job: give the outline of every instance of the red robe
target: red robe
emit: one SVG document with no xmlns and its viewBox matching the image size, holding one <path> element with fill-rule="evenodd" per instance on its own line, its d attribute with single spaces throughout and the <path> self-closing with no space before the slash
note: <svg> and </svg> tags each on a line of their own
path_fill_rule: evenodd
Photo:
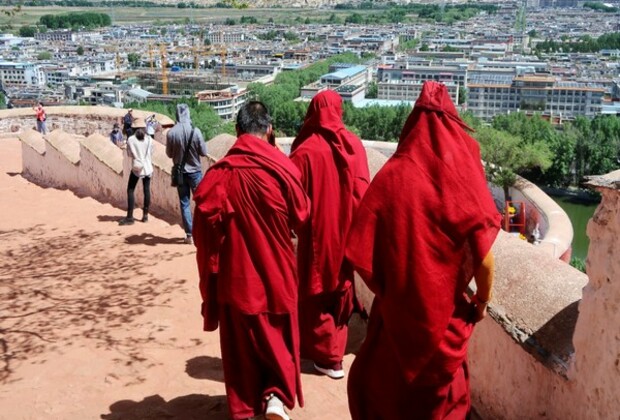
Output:
<svg viewBox="0 0 620 420">
<path fill-rule="evenodd" d="M 468 339 L 473 327 L 470 321 L 473 308 L 464 295 L 467 285 L 492 246 L 500 226 L 500 218 L 487 185 L 477 142 L 466 133 L 465 126 L 451 101 L 445 86 L 434 82 L 426 82 L 413 110 L 403 129 L 396 152 L 375 177 L 361 204 L 348 239 L 347 256 L 375 295 L 367 337 L 349 373 L 349 403 L 353 419 L 428 419 L 465 418 L 470 406 L 466 359 Z"/>
<path fill-rule="evenodd" d="M 311 221 L 299 232 L 297 253 L 300 284 L 300 333 L 302 357 L 310 359 L 325 367 L 331 367 L 341 362 L 344 354 L 347 337 L 347 323 L 353 309 L 353 268 L 343 261 L 346 239 L 354 214 L 368 186 L 370 177 L 365 149 L 359 139 L 345 128 L 342 119 L 342 99 L 335 91 L 324 91 L 315 96 L 310 104 L 303 127 L 292 145 L 290 158 L 301 171 L 303 185 L 312 202 Z"/>
<path fill-rule="evenodd" d="M 239 137 L 226 156 L 209 169 L 195 194 L 196 207 L 193 234 L 197 250 L 197 256 L 203 305 L 204 329 L 211 332 L 220 326 L 221 346 L 229 408 L 233 419 L 257 416 L 264 412 L 264 397 L 273 391 L 290 409 L 294 406 L 295 396 L 303 406 L 300 380 L 297 308 L 298 284 L 294 251 L 290 233 L 304 222 L 309 214 L 309 201 L 301 185 L 299 171 L 282 152 L 258 138 L 247 134 Z"/>
</svg>

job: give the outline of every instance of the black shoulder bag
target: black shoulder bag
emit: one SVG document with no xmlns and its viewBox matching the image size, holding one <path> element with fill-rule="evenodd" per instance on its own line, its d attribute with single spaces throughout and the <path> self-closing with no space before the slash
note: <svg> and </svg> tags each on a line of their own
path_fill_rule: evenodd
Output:
<svg viewBox="0 0 620 420">
<path fill-rule="evenodd" d="M 192 127 L 191 133 L 188 142 L 186 143 L 182 160 L 179 164 L 174 164 L 171 171 L 171 186 L 176 187 L 184 185 L 183 169 L 187 161 L 188 154 L 189 150 L 192 145 L 192 141 L 194 133 L 194 128 Z"/>
</svg>

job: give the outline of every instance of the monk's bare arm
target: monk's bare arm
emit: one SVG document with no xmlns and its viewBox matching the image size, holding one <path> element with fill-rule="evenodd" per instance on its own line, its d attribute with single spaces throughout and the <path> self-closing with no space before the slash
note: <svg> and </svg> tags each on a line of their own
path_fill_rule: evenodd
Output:
<svg viewBox="0 0 620 420">
<path fill-rule="evenodd" d="M 472 300 L 476 306 L 476 311 L 474 321 L 477 322 L 483 319 L 487 314 L 487 307 L 492 295 L 492 288 L 494 280 L 494 256 L 491 250 L 484 259 L 474 276 L 477 290 Z"/>
</svg>

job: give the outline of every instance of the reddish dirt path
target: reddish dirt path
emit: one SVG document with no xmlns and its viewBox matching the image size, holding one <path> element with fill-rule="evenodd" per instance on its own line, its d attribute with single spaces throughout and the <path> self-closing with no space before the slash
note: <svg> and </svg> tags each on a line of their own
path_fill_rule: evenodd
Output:
<svg viewBox="0 0 620 420">
<path fill-rule="evenodd" d="M 218 334 L 201 332 L 194 248 L 181 243 L 182 229 L 154 218 L 147 224 L 119 227 L 116 222 L 124 211 L 88 198 L 79 198 L 71 192 L 40 188 L 21 177 L 21 145 L 16 139 L 0 139 L 0 341 L 0 419 L 7 419 L 224 419 L 228 418 L 221 365 Z M 336 381 L 311 374 L 303 374 L 306 408 L 292 411 L 293 419 L 347 419 L 346 380 Z M 350 353 L 345 360 L 345 368 L 349 367 L 353 357 Z"/>
</svg>

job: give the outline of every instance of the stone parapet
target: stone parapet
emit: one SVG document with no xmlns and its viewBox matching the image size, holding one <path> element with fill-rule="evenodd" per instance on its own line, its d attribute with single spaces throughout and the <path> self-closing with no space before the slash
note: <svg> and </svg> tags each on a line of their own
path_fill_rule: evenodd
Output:
<svg viewBox="0 0 620 420">
<path fill-rule="evenodd" d="M 57 151 L 63 155 L 70 162 L 75 165 L 80 162 L 80 144 L 76 137 L 65 132 L 60 129 L 56 129 L 43 137 L 47 140 L 49 146 L 53 147 Z"/>
<path fill-rule="evenodd" d="M 86 149 L 103 164 L 107 166 L 119 175 L 122 174 L 123 168 L 123 162 L 122 151 L 107 138 L 99 134 L 93 134 L 81 142 L 81 146 Z M 84 151 L 80 152 L 83 156 Z"/>
<path fill-rule="evenodd" d="M 47 126 L 48 130 L 60 129 L 68 133 L 81 135 L 87 137 L 92 134 L 97 133 L 108 136 L 115 122 L 119 123 L 128 110 L 102 106 L 59 106 L 45 108 L 47 116 Z M 36 124 L 34 111 L 29 108 L 17 108 L 8 110 L 0 110 L 0 133 L 10 133 L 14 136 L 36 128 Z M 155 114 L 158 121 L 164 129 L 174 125 L 174 121 L 165 115 Z M 154 114 L 153 112 L 137 110 L 133 111 L 135 117 L 144 119 Z"/>
<path fill-rule="evenodd" d="M 522 201 L 526 203 L 527 224 L 526 229 L 528 233 L 531 232 L 537 222 L 542 235 L 540 243 L 537 246 L 542 250 L 555 258 L 559 258 L 566 262 L 570 262 L 572 240 L 574 235 L 572 224 L 566 212 L 550 197 L 538 187 L 522 177 L 518 177 L 518 180 L 515 186 L 511 188 L 511 193 L 513 200 Z"/>
</svg>

